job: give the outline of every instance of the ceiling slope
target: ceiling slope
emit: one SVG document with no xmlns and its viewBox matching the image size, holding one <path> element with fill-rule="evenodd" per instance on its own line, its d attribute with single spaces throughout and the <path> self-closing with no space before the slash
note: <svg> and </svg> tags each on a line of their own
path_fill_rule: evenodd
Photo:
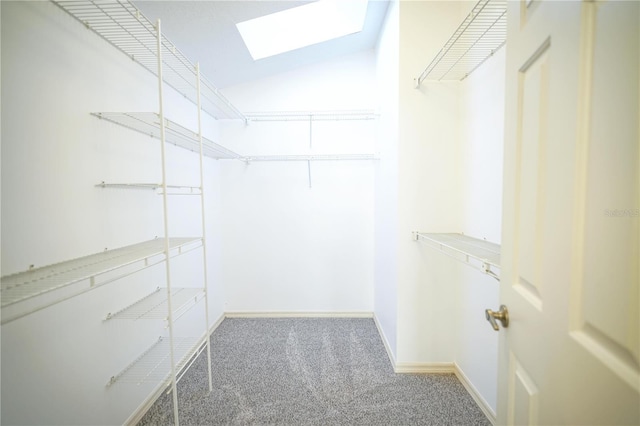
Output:
<svg viewBox="0 0 640 426">
<path fill-rule="evenodd" d="M 357 33 L 260 60 L 254 62 L 236 27 L 236 23 L 273 13 L 308 3 L 308 1 L 263 1 L 225 0 L 184 1 L 133 1 L 146 17 L 153 22 L 161 18 L 163 33 L 193 62 L 199 62 L 202 73 L 219 88 L 223 88 L 266 77 L 337 57 L 343 55 L 375 48 L 388 6 L 388 0 L 370 0 L 363 30 Z"/>
</svg>

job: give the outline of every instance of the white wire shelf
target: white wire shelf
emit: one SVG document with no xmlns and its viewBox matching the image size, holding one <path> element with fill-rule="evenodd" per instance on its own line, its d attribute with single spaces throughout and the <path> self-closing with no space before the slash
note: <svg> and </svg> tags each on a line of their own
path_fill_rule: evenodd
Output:
<svg viewBox="0 0 640 426">
<path fill-rule="evenodd" d="M 507 0 L 480 0 L 433 59 L 416 80 L 418 88 L 424 80 L 463 80 L 497 51 L 506 42 L 506 16 Z"/>
<path fill-rule="evenodd" d="M 160 119 L 158 114 L 153 112 L 97 112 L 91 114 L 97 117 L 150 136 L 160 140 Z M 199 137 L 198 133 L 192 131 L 172 121 L 165 118 L 165 141 L 179 147 L 198 153 L 200 149 L 199 144 Z M 220 159 L 241 159 L 240 155 L 208 139 L 203 137 L 203 154 L 211 158 Z"/>
<path fill-rule="evenodd" d="M 114 313 L 108 313 L 104 321 L 120 319 L 132 320 L 155 319 L 159 319 L 166 320 L 168 316 L 168 298 L 167 289 L 158 287 L 154 292 L 144 297 L 130 305 Z M 205 293 L 203 288 L 171 288 L 171 298 L 173 310 L 172 315 L 175 320 L 181 316 L 203 299 Z"/>
<path fill-rule="evenodd" d="M 98 35 L 153 74 L 157 76 L 157 27 L 152 23 L 130 2 L 126 0 L 51 0 L 57 5 Z M 163 66 L 163 81 L 197 105 L 197 74 L 195 65 L 170 41 L 162 34 L 161 39 Z M 202 109 L 215 118 L 234 118 L 246 120 L 243 114 L 222 95 L 214 85 L 201 76 Z"/>
<path fill-rule="evenodd" d="M 135 360 L 116 375 L 112 376 L 108 382 L 106 387 L 110 387 L 118 383 L 140 385 L 144 383 L 158 383 L 165 382 L 170 378 L 171 372 L 171 363 L 170 356 L 169 339 L 165 337 L 160 337 L 155 343 L 144 352 Z M 200 348 L 207 342 L 203 339 L 191 337 L 179 337 L 173 339 L 173 346 L 175 359 L 178 360 L 176 364 L 176 372 L 180 372 L 198 352 Z"/>
<path fill-rule="evenodd" d="M 373 154 L 345 154 L 341 155 L 338 154 L 334 155 L 277 155 L 255 156 L 249 156 L 245 157 L 245 161 L 249 162 L 256 161 L 352 161 L 375 160 L 379 159 Z"/>
<path fill-rule="evenodd" d="M 258 122 L 261 121 L 324 121 L 375 120 L 379 116 L 372 110 L 344 110 L 342 111 L 289 111 L 267 112 L 255 112 L 245 113 L 246 118 L 250 121 Z"/>
<path fill-rule="evenodd" d="M 423 241 L 453 258 L 473 266 L 479 267 L 483 272 L 499 280 L 499 272 L 495 271 L 500 269 L 500 245 L 498 244 L 456 233 L 431 233 L 413 232 L 415 241 Z"/>
<path fill-rule="evenodd" d="M 163 194 L 163 185 L 155 183 L 108 183 L 104 181 L 94 186 L 102 188 L 125 189 L 134 189 L 152 191 L 159 195 Z M 167 185 L 167 195 L 201 195 L 201 187 L 189 186 Z"/>
<path fill-rule="evenodd" d="M 164 261 L 165 238 L 157 238 L 156 239 L 71 260 L 51 265 L 30 269 L 26 271 L 1 277 L 1 285 L 0 294 L 2 308 L 29 299 L 63 288 L 82 281 L 88 281 L 88 287 L 59 299 L 50 302 L 36 310 L 49 306 L 133 273 Z M 201 246 L 202 238 L 169 238 L 170 257 L 185 253 Z M 105 280 L 98 280 L 101 276 L 119 269 L 123 269 L 122 274 L 109 274 Z M 134 264 L 136 268 L 124 268 Z M 161 254 L 161 259 L 152 259 Z"/>
</svg>

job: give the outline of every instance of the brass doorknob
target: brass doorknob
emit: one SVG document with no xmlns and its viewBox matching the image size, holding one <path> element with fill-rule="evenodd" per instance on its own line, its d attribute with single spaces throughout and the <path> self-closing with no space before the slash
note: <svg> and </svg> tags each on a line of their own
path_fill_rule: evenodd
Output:
<svg viewBox="0 0 640 426">
<path fill-rule="evenodd" d="M 500 321 L 503 328 L 507 328 L 509 324 L 509 317 L 507 308 L 505 305 L 501 305 L 499 311 L 496 312 L 489 309 L 485 309 L 485 316 L 492 326 L 494 330 L 498 331 L 499 327 L 496 321 Z"/>
</svg>

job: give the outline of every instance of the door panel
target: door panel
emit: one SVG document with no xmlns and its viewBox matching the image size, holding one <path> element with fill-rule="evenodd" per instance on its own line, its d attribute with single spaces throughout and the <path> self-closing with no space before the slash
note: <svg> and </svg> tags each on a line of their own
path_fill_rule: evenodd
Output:
<svg viewBox="0 0 640 426">
<path fill-rule="evenodd" d="M 510 352 L 510 363 L 509 384 L 510 388 L 508 410 L 508 414 L 509 424 L 524 425 L 533 425 L 537 424 L 538 416 L 538 388 L 523 367 L 517 360 L 514 354 Z"/>
<path fill-rule="evenodd" d="M 501 289 L 501 302 L 509 309 L 510 327 L 500 330 L 498 420 L 502 424 L 640 424 L 640 289 L 640 210 L 640 2 L 600 1 L 596 2 L 525 0 L 509 2 L 507 43 L 506 100 Z"/>
<path fill-rule="evenodd" d="M 516 213 L 517 231 L 515 238 L 517 254 L 517 280 L 513 287 L 538 310 L 542 310 L 542 292 L 539 271 L 543 242 L 540 234 L 535 231 L 544 225 L 545 163 L 545 154 L 547 127 L 548 69 L 550 41 L 548 38 L 523 65 L 520 69 L 518 79 L 518 125 L 516 190 L 519 201 Z"/>
<path fill-rule="evenodd" d="M 639 91 L 638 72 L 640 45 L 637 24 L 640 13 L 638 2 L 609 2 L 590 4 L 584 24 L 588 31 L 586 45 L 591 54 L 584 58 L 584 67 L 592 70 L 584 82 L 586 89 L 590 90 L 587 126 L 583 136 L 582 168 L 584 173 L 577 186 L 584 198 L 581 237 L 584 246 L 577 256 L 577 268 L 572 309 L 572 334 L 584 347 L 637 390 L 640 381 L 638 289 L 638 260 L 640 256 L 638 244 L 638 223 L 640 195 L 638 156 L 638 121 L 639 111 L 638 96 L 628 96 Z"/>
</svg>

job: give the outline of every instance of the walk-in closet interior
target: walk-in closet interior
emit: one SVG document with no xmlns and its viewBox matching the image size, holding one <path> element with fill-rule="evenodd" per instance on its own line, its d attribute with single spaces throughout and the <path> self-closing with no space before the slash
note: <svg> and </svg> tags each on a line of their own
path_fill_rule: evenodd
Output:
<svg viewBox="0 0 640 426">
<path fill-rule="evenodd" d="M 315 2 L 69 0 L 1 1 L 2 103 L 1 423 L 9 425 L 91 425 L 136 424 L 159 395 L 172 392 L 197 355 L 211 358 L 208 336 L 228 317 L 373 317 L 393 369 L 399 374 L 454 373 L 492 424 L 499 409 L 499 339 L 508 321 L 500 314 L 501 259 L 508 22 L 525 22 L 526 12 L 516 18 L 508 13 L 516 2 L 534 13 L 540 1 L 368 1 L 364 30 L 303 49 L 253 61 L 234 24 Z M 199 38 L 217 24 L 236 30 L 217 40 Z M 637 202 L 622 206 L 636 215 L 620 219 L 637 231 Z M 623 372 L 638 378 L 637 352 L 630 351 L 631 367 Z M 538 394 L 526 385 L 515 396 Z M 631 56 L 637 76 L 638 51 Z M 528 384 L 525 374 L 513 373 Z"/>
</svg>

